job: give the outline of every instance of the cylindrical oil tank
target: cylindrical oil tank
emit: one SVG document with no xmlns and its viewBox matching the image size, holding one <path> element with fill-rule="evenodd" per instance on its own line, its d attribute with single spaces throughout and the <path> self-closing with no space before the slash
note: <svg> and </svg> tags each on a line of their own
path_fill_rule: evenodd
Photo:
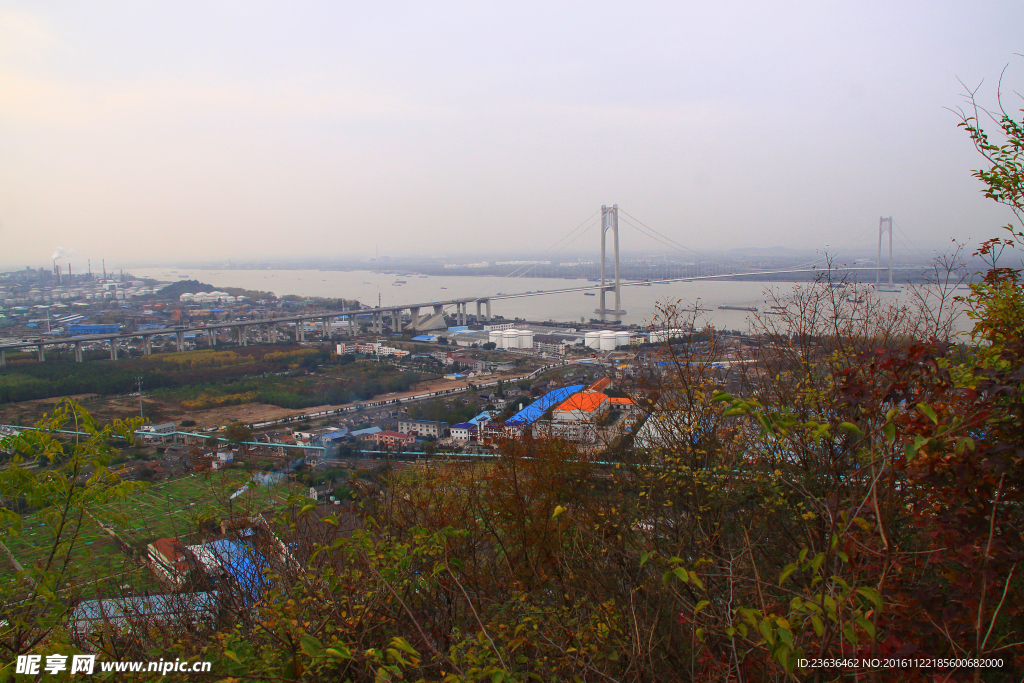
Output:
<svg viewBox="0 0 1024 683">
<path fill-rule="evenodd" d="M 587 348 L 598 349 L 600 348 L 600 332 L 585 332 L 585 345 Z"/>
<path fill-rule="evenodd" d="M 534 335 L 533 331 L 527 330 L 520 330 L 518 334 L 518 347 L 521 349 L 533 349 L 533 339 Z"/>
<path fill-rule="evenodd" d="M 616 339 L 615 333 L 608 331 L 600 333 L 600 350 L 607 351 L 611 351 L 615 349 Z"/>
<path fill-rule="evenodd" d="M 630 343 L 630 336 L 629 332 L 625 331 L 619 331 L 615 333 L 616 345 L 617 348 L 622 347 L 628 347 Z"/>
<path fill-rule="evenodd" d="M 509 349 L 514 349 L 519 348 L 518 339 L 518 331 L 514 329 L 503 330 L 504 348 Z"/>
<path fill-rule="evenodd" d="M 489 341 L 495 343 L 496 348 L 504 348 L 502 332 L 497 330 L 491 330 L 489 333 Z"/>
</svg>

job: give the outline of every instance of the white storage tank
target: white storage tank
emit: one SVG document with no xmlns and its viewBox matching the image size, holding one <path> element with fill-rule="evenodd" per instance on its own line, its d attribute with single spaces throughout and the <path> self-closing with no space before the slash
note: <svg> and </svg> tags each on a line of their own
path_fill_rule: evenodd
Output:
<svg viewBox="0 0 1024 683">
<path fill-rule="evenodd" d="M 534 335 L 533 331 L 527 330 L 521 330 L 518 334 L 518 348 L 523 349 L 533 349 L 533 339 Z"/>
<path fill-rule="evenodd" d="M 489 341 L 495 343 L 496 348 L 504 348 L 503 336 L 501 331 L 495 330 L 491 330 L 489 333 Z"/>
<path fill-rule="evenodd" d="M 585 345 L 587 348 L 598 349 L 600 348 L 600 332 L 585 332 Z"/>
<path fill-rule="evenodd" d="M 606 331 L 601 333 L 600 334 L 600 350 L 607 351 L 611 351 L 615 349 L 616 341 L 616 336 L 614 332 Z"/>
<path fill-rule="evenodd" d="M 625 331 L 619 331 L 615 333 L 616 345 L 617 348 L 622 347 L 628 347 L 630 344 L 630 336 L 629 332 Z"/>
<path fill-rule="evenodd" d="M 519 332 L 514 329 L 511 329 L 503 331 L 504 348 L 509 349 L 514 349 L 519 348 L 518 339 Z"/>
</svg>

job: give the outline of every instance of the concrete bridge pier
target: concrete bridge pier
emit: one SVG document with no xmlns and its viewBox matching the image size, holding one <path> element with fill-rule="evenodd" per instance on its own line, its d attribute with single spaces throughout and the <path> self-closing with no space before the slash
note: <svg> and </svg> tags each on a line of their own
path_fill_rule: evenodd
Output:
<svg viewBox="0 0 1024 683">
<path fill-rule="evenodd" d="M 330 340 L 331 336 L 332 336 L 331 321 L 330 317 L 324 317 L 322 320 L 322 335 L 325 340 Z"/>
<path fill-rule="evenodd" d="M 110 338 L 110 353 L 112 362 L 118 360 L 118 353 L 117 338 Z"/>
<path fill-rule="evenodd" d="M 43 344 L 37 345 L 38 351 L 38 358 L 39 362 L 45 362 L 45 353 Z"/>
<path fill-rule="evenodd" d="M 482 301 L 478 300 L 475 302 L 476 306 L 476 322 L 478 323 L 482 320 L 481 315 L 481 302 Z"/>
<path fill-rule="evenodd" d="M 144 355 L 148 356 L 152 354 L 152 337 L 149 335 L 143 337 L 143 349 Z"/>
<path fill-rule="evenodd" d="M 83 362 L 82 346 L 81 342 L 76 342 L 74 345 L 74 357 L 75 361 L 80 363 Z"/>
<path fill-rule="evenodd" d="M 356 336 L 356 315 L 351 313 L 348 317 L 349 336 Z"/>
<path fill-rule="evenodd" d="M 410 307 L 410 320 L 409 329 L 416 331 L 419 321 L 420 309 L 417 305 L 417 307 Z"/>
<path fill-rule="evenodd" d="M 489 299 L 485 301 L 485 320 L 489 322 L 491 319 L 491 303 Z"/>
<path fill-rule="evenodd" d="M 247 346 L 248 338 L 248 326 L 244 325 L 236 327 L 238 339 L 241 346 Z"/>
<path fill-rule="evenodd" d="M 5 367 L 6 365 L 6 352 L 4 349 L 0 349 L 0 368 Z"/>
<path fill-rule="evenodd" d="M 177 351 L 179 352 L 183 351 L 184 347 L 184 332 L 180 331 L 176 333 L 176 343 Z"/>
</svg>

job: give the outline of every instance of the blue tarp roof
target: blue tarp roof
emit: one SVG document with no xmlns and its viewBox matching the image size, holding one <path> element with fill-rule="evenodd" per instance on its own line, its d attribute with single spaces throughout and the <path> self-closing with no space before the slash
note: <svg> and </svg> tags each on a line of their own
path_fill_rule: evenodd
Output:
<svg viewBox="0 0 1024 683">
<path fill-rule="evenodd" d="M 207 544 L 206 547 L 213 555 L 226 573 L 234 579 L 241 587 L 251 592 L 261 591 L 266 585 L 261 566 L 265 565 L 265 559 L 259 556 L 247 543 L 230 539 L 221 539 Z"/>
<path fill-rule="evenodd" d="M 419 341 L 432 342 L 437 340 L 436 336 L 430 335 L 420 335 L 412 338 L 412 341 Z"/>
<path fill-rule="evenodd" d="M 374 426 L 366 429 L 358 430 L 351 432 L 351 435 L 357 437 L 363 435 L 373 434 L 378 433 L 383 430 L 379 427 Z"/>
<path fill-rule="evenodd" d="M 505 424 L 516 426 L 529 424 L 541 417 L 548 408 L 561 402 L 573 394 L 583 390 L 585 385 L 579 384 L 554 390 L 549 392 L 533 403 L 523 409 L 507 420 Z"/>
<path fill-rule="evenodd" d="M 486 410 L 481 413 L 470 420 L 469 421 L 470 424 L 478 425 L 479 421 L 484 419 L 489 420 L 493 414 L 495 414 L 499 411 L 486 411 Z"/>
</svg>

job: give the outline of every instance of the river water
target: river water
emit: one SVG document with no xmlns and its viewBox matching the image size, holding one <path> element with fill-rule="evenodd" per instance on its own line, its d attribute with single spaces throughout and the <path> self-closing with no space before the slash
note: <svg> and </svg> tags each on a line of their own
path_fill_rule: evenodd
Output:
<svg viewBox="0 0 1024 683">
<path fill-rule="evenodd" d="M 135 275 L 165 281 L 195 279 L 219 288 L 232 287 L 273 292 L 279 296 L 288 295 L 357 299 L 365 305 L 377 305 L 390 306 L 454 298 L 490 296 L 595 284 L 584 279 L 475 277 L 471 276 L 425 276 L 368 271 L 270 270 L 221 270 L 150 268 L 133 270 Z M 701 320 L 714 324 L 719 329 L 747 330 L 750 312 L 721 309 L 717 306 L 752 307 L 764 310 L 770 305 L 766 292 L 770 289 L 783 293 L 808 283 L 707 280 L 622 287 L 622 306 L 628 313 L 620 318 L 627 324 L 647 325 L 655 320 L 659 305 L 681 303 L 690 309 L 698 303 L 704 310 Z M 580 322 L 595 318 L 599 297 L 575 292 L 492 301 L 492 315 L 536 321 Z M 909 293 L 880 292 L 879 296 L 889 299 L 896 297 L 909 302 Z M 605 298 L 610 309 L 615 303 L 610 292 Z M 475 313 L 475 305 L 469 304 L 469 313 Z"/>
</svg>

